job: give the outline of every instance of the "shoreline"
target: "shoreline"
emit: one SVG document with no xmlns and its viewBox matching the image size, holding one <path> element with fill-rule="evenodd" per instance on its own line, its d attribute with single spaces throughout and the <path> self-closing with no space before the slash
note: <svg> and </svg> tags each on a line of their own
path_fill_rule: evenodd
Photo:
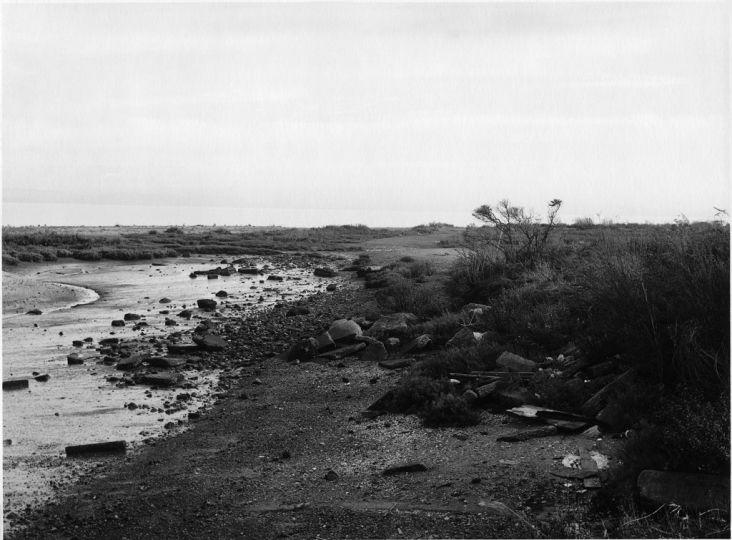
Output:
<svg viewBox="0 0 732 540">
<path fill-rule="evenodd" d="M 33 309 L 39 309 L 45 313 L 52 312 L 77 306 L 91 304 L 99 300 L 103 297 L 100 292 L 91 287 L 67 283 L 60 281 L 50 281 L 3 271 L 2 276 L 2 309 L 3 317 L 22 315 Z"/>
</svg>

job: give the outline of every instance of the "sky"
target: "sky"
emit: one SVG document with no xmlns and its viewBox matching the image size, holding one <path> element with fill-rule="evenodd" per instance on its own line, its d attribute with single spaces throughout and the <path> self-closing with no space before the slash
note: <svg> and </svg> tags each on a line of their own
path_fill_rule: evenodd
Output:
<svg viewBox="0 0 732 540">
<path fill-rule="evenodd" d="M 620 221 L 671 221 L 683 214 L 693 221 L 713 219 L 716 207 L 728 209 L 730 174 L 730 7 L 728 3 L 503 2 L 471 4 L 439 3 L 184 3 L 2 4 L 2 224 L 133 224 L 200 223 L 314 226 L 335 223 L 407 226 L 434 220 L 466 225 L 476 207 L 506 199 L 542 214 L 551 198 L 565 201 L 560 215 L 566 223 L 579 216 Z"/>
</svg>

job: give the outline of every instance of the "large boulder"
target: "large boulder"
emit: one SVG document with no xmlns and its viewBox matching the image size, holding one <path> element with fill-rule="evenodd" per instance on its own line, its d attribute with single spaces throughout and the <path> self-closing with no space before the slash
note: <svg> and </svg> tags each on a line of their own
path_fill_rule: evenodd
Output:
<svg viewBox="0 0 732 540">
<path fill-rule="evenodd" d="M 219 336 L 212 334 L 198 335 L 194 334 L 192 337 L 193 341 L 202 349 L 208 351 L 218 351 L 226 349 L 229 343 Z"/>
<path fill-rule="evenodd" d="M 527 372 L 536 371 L 538 367 L 537 363 L 533 361 L 507 351 L 501 354 L 496 361 L 496 365 L 510 372 Z"/>
<path fill-rule="evenodd" d="M 639 475 L 637 483 L 641 497 L 656 505 L 674 503 L 691 510 L 705 510 L 716 508 L 728 510 L 730 503 L 730 476 L 722 476 L 688 473 L 681 473 L 652 470 L 644 470 Z"/>
<path fill-rule="evenodd" d="M 361 327 L 353 320 L 340 319 L 333 322 L 328 330 L 328 333 L 334 342 L 347 341 L 363 334 Z"/>
<path fill-rule="evenodd" d="M 117 364 L 117 369 L 122 370 L 129 370 L 133 369 L 137 367 L 141 364 L 144 359 L 142 355 L 137 354 L 121 359 Z"/>
<path fill-rule="evenodd" d="M 217 303 L 215 300 L 209 299 L 198 299 L 197 304 L 199 308 L 204 310 L 211 311 L 215 310 Z"/>
<path fill-rule="evenodd" d="M 406 334 L 410 326 L 418 322 L 418 318 L 413 313 L 396 313 L 389 315 L 385 315 L 378 319 L 368 330 L 367 335 L 379 338 L 394 337 L 400 337 Z"/>
</svg>

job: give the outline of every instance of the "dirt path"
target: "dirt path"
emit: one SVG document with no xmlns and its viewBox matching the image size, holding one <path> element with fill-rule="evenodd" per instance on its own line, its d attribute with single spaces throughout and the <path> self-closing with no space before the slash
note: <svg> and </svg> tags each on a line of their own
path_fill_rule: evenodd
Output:
<svg viewBox="0 0 732 540">
<path fill-rule="evenodd" d="M 100 466 L 98 474 L 87 476 L 58 502 L 28 516 L 29 527 L 8 538 L 250 538 L 523 537 L 541 535 L 541 522 L 564 509 L 586 501 L 589 494 L 579 483 L 552 477 L 549 472 L 562 469 L 561 458 L 581 446 L 591 450 L 597 442 L 579 437 L 556 436 L 517 443 L 498 443 L 495 438 L 525 424 L 485 412 L 480 425 L 458 429 L 426 429 L 413 416 L 387 415 L 370 420 L 359 414 L 398 381 L 399 374 L 356 359 L 318 363 L 293 364 L 274 359 L 253 358 L 252 362 L 231 373 L 230 386 L 208 413 L 190 423 L 192 429 L 158 442 L 116 464 Z M 331 297 L 313 301 L 310 319 L 334 318 L 346 311 L 353 316 L 369 305 L 370 296 L 364 290 L 341 290 Z M 427 471 L 383 477 L 385 467 L 418 461 L 427 467 Z M 325 478 L 329 469 L 338 475 L 333 481 Z"/>
</svg>

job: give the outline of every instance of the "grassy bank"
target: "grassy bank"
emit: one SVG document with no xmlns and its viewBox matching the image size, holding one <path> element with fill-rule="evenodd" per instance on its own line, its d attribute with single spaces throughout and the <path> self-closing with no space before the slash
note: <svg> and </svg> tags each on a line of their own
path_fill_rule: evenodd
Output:
<svg viewBox="0 0 732 540">
<path fill-rule="evenodd" d="M 13 265 L 22 262 L 35 262 L 52 261 L 66 257 L 89 261 L 105 259 L 122 260 L 142 260 L 158 258 L 197 255 L 236 255 L 241 254 L 264 255 L 287 251 L 305 251 L 342 250 L 357 249 L 357 244 L 367 240 L 398 235 L 409 229 L 370 228 L 363 225 L 345 225 L 314 228 L 252 227 L 80 227 L 3 227 L 3 265 Z"/>
<path fill-rule="evenodd" d="M 620 462 L 596 498 L 592 509 L 582 509 L 583 520 L 606 519 L 614 523 L 612 534 L 624 536 L 689 536 L 729 534 L 726 512 L 700 513 L 669 507 L 652 513 L 640 505 L 634 482 L 642 469 L 730 475 L 730 440 L 729 365 L 730 359 L 729 226 L 721 223 L 678 223 L 671 225 L 593 225 L 582 221 L 576 226 L 556 226 L 546 237 L 546 244 L 524 258 L 515 245 L 510 252 L 495 227 L 466 229 L 455 263 L 447 273 L 432 273 L 429 260 L 410 259 L 393 262 L 385 272 L 366 281 L 381 288 L 376 296 L 385 310 L 414 312 L 424 321 L 410 328 L 408 339 L 427 332 L 432 338 L 432 347 L 399 383 L 385 406 L 392 411 L 418 414 L 426 426 L 469 425 L 478 421 L 469 400 L 448 382 L 451 373 L 494 370 L 500 352 L 509 351 L 544 365 L 549 356 L 555 364 L 564 350 L 586 365 L 606 365 L 615 374 L 630 370 L 638 376 L 614 398 L 614 432 L 625 439 Z M 575 412 L 613 376 L 586 381 L 563 378 L 557 368 L 546 368 L 524 385 L 528 395 L 541 405 Z M 481 341 L 444 347 L 448 340 L 465 329 L 482 334 Z M 489 306 L 478 314 L 463 307 L 470 302 Z M 584 536 L 581 526 L 571 534 L 564 530 L 559 536 Z"/>
</svg>

